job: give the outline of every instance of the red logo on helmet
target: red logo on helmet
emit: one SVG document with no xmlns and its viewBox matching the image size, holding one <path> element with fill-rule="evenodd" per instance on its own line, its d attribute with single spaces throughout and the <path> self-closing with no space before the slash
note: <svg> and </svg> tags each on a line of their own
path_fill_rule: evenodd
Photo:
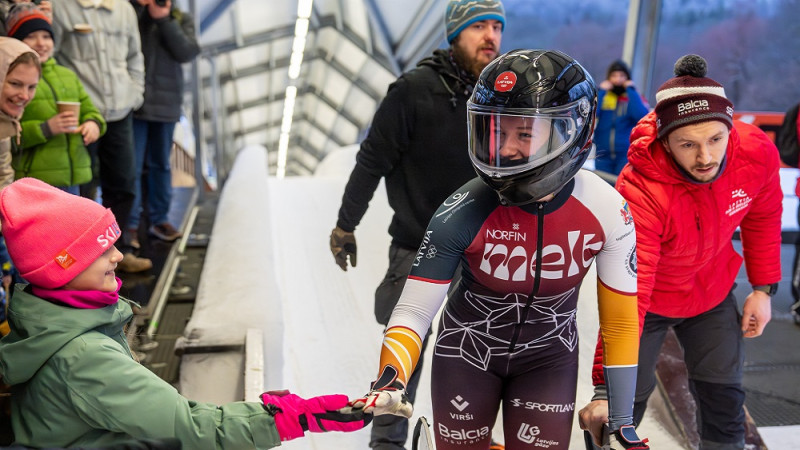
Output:
<svg viewBox="0 0 800 450">
<path fill-rule="evenodd" d="M 506 71 L 498 76 L 495 82 L 495 90 L 499 92 L 506 92 L 512 89 L 515 85 L 517 80 L 517 76 L 514 72 Z"/>
</svg>

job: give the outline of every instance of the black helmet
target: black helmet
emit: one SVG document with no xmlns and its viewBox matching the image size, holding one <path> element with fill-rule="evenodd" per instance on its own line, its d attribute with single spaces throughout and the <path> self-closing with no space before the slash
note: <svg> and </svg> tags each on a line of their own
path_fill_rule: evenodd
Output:
<svg viewBox="0 0 800 450">
<path fill-rule="evenodd" d="M 591 138 L 596 107 L 596 87 L 590 75 L 577 61 L 560 51 L 548 50 L 514 50 L 498 57 L 482 71 L 468 104 L 469 153 L 471 161 L 479 176 L 498 193 L 504 204 L 519 205 L 536 201 L 559 190 L 572 179 L 590 154 L 592 143 Z"/>
</svg>

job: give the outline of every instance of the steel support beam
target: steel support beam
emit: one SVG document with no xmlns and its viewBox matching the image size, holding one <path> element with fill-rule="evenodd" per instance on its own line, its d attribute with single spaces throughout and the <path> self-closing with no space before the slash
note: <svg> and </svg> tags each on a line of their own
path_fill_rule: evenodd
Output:
<svg viewBox="0 0 800 450">
<path fill-rule="evenodd" d="M 662 4 L 662 0 L 630 0 L 626 29 L 623 47 L 623 54 L 622 59 L 631 66 L 632 79 L 641 95 L 646 97 L 652 86 L 652 77 L 654 69 Z"/>
</svg>

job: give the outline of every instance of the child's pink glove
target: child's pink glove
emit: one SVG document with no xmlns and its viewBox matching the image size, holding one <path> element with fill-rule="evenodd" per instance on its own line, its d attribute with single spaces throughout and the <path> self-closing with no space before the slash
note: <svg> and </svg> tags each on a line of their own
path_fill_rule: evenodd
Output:
<svg viewBox="0 0 800 450">
<path fill-rule="evenodd" d="M 346 432 L 359 430 L 369 424 L 372 419 L 372 414 L 365 414 L 362 409 L 349 407 L 346 395 L 327 395 L 304 399 L 286 390 L 281 391 L 270 391 L 262 394 L 261 398 L 265 408 L 274 416 L 276 426 L 282 441 L 287 441 L 303 436 L 305 431 L 317 432 L 338 431 Z"/>
</svg>

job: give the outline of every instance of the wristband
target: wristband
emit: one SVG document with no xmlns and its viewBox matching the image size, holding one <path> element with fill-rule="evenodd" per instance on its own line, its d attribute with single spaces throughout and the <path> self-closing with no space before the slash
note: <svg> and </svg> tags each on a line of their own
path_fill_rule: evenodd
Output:
<svg viewBox="0 0 800 450">
<path fill-rule="evenodd" d="M 772 297 L 777 293 L 778 287 L 778 283 L 771 283 L 773 284 L 765 285 L 756 285 L 752 287 L 754 291 L 761 291 L 766 293 L 771 297 Z"/>
</svg>

